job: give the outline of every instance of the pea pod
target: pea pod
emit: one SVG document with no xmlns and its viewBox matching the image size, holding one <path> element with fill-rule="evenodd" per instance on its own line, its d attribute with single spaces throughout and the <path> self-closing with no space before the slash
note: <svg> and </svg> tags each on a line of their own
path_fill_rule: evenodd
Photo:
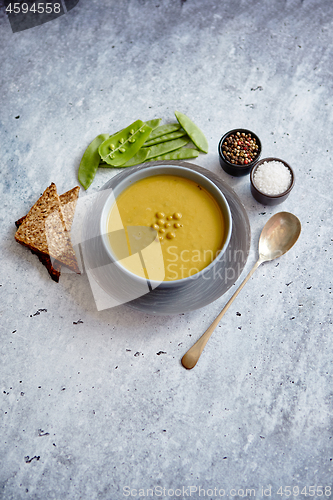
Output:
<svg viewBox="0 0 333 500">
<path fill-rule="evenodd" d="M 160 118 L 158 119 L 149 120 L 145 122 L 146 124 L 147 125 L 152 128 L 153 131 L 158 126 L 161 120 Z M 119 133 L 124 131 L 126 129 L 122 129 L 113 134 L 111 135 L 113 136 Z M 149 140 L 149 137 L 148 138 Z"/>
<path fill-rule="evenodd" d="M 141 148 L 129 161 L 122 165 L 121 164 L 121 168 L 133 166 L 137 165 L 144 162 L 147 158 L 150 151 L 150 148 Z M 109 167 L 109 168 L 112 166 L 104 162 L 100 161 L 99 167 L 104 167 L 102 168 Z"/>
<path fill-rule="evenodd" d="M 156 129 L 161 121 L 161 118 L 157 118 L 159 119 L 155 119 L 149 120 L 145 122 L 148 126 L 152 128 L 152 130 Z"/>
<path fill-rule="evenodd" d="M 208 143 L 206 138 L 203 133 L 187 116 L 182 113 L 175 111 L 175 115 L 178 121 L 197 148 L 201 151 L 208 153 Z"/>
<path fill-rule="evenodd" d="M 170 160 L 177 160 L 184 159 L 195 158 L 199 156 L 199 151 L 196 149 L 188 148 L 184 147 L 173 151 L 147 160 L 148 161 Z"/>
<path fill-rule="evenodd" d="M 119 167 L 131 159 L 137 152 L 145 142 L 152 130 L 153 129 L 139 119 L 121 131 L 105 140 L 99 147 L 99 152 L 100 156 L 105 162 L 114 167 Z"/>
<path fill-rule="evenodd" d="M 175 131 L 180 129 L 180 127 L 179 123 L 170 123 L 172 124 L 168 124 L 160 126 L 159 126 L 153 130 L 149 137 L 149 141 L 156 138 L 161 136 Z"/>
<path fill-rule="evenodd" d="M 144 162 L 147 156 L 150 151 L 151 150 L 147 148 L 147 150 L 143 150 L 139 149 L 139 150 L 129 161 L 125 163 L 122 167 L 133 166 Z M 154 130 L 158 126 L 161 121 L 161 118 L 157 118 L 159 119 L 154 119 L 146 121 L 145 123 Z M 100 167 L 104 168 L 107 167 L 113 167 L 100 158 L 99 168 Z M 117 132 L 117 134 L 122 131 L 123 129 L 122 130 Z"/>
<path fill-rule="evenodd" d="M 186 132 L 182 129 L 177 130 L 177 131 L 166 134 L 151 140 L 148 137 L 148 141 L 145 142 L 144 146 L 147 147 L 172 140 L 178 138 L 182 137 L 186 135 Z"/>
<path fill-rule="evenodd" d="M 141 148 L 130 160 L 123 165 L 121 166 L 124 167 L 128 167 L 137 165 L 141 163 L 144 163 L 148 157 L 151 150 L 151 148 Z"/>
<path fill-rule="evenodd" d="M 82 158 L 79 166 L 78 175 L 78 179 L 82 186 L 86 189 L 90 186 L 95 176 L 98 167 L 100 162 L 99 147 L 104 141 L 108 139 L 109 134 L 100 134 L 91 142 L 85 151 Z"/>
<path fill-rule="evenodd" d="M 150 152 L 147 157 L 147 159 L 154 158 L 158 156 L 162 155 L 180 148 L 186 145 L 189 141 L 190 140 L 186 139 L 180 138 L 181 139 L 176 139 L 172 141 L 169 141 L 159 144 L 150 147 Z M 146 148 L 141 148 L 144 149 Z"/>
</svg>

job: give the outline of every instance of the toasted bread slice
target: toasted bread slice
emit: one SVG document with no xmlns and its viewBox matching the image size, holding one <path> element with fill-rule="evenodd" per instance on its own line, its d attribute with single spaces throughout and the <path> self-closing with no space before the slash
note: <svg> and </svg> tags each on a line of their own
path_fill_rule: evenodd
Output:
<svg viewBox="0 0 333 500">
<path fill-rule="evenodd" d="M 59 196 L 60 201 L 61 203 L 61 207 L 63 214 L 67 230 L 70 231 L 71 227 L 74 217 L 75 209 L 79 193 L 80 187 L 76 185 L 76 187 Z M 22 224 L 26 217 L 26 215 L 14 222 L 17 228 Z"/>
<path fill-rule="evenodd" d="M 67 231 L 70 231 L 73 222 L 77 201 L 79 194 L 80 187 L 76 185 L 76 187 L 68 191 L 60 196 L 61 207 Z"/>
<path fill-rule="evenodd" d="M 81 187 L 77 186 L 76 187 L 59 196 L 67 230 L 70 231 L 74 216 L 75 210 L 80 188 Z M 47 269 L 49 273 L 51 278 L 58 283 L 61 272 L 61 265 L 58 261 L 54 261 L 52 266 L 51 258 L 47 255 L 43 254 L 38 251 L 31 250 L 32 253 L 38 256 L 39 259 L 42 263 Z M 22 224 L 26 217 L 25 215 L 15 222 L 17 228 Z"/>
<path fill-rule="evenodd" d="M 34 251 L 49 257 L 66 266 L 75 272 L 80 273 L 70 239 L 70 234 L 67 230 L 64 216 L 61 207 L 61 203 L 54 182 L 44 192 L 43 194 L 31 209 L 19 227 L 15 235 L 15 240 Z M 75 193 L 71 193 L 67 195 L 70 204 L 75 207 Z M 69 214 L 66 218 L 70 220 Z"/>
<path fill-rule="evenodd" d="M 42 264 L 46 267 L 49 273 L 51 278 L 56 282 L 59 282 L 59 280 L 61 272 L 61 264 L 57 261 L 52 261 L 50 257 L 39 252 L 32 250 L 30 251 L 37 256 Z"/>
</svg>

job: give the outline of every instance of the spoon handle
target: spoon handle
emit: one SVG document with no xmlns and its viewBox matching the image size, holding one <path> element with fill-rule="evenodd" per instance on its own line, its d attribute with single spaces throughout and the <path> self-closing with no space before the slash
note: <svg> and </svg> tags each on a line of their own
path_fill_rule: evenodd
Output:
<svg viewBox="0 0 333 500">
<path fill-rule="evenodd" d="M 196 364 L 207 342 L 220 321 L 227 310 L 244 286 L 251 277 L 255 271 L 263 261 L 260 256 L 258 260 L 255 264 L 251 270 L 235 292 L 215 319 L 204 333 L 192 347 L 186 352 L 181 361 L 183 366 L 188 369 L 192 369 Z"/>
</svg>

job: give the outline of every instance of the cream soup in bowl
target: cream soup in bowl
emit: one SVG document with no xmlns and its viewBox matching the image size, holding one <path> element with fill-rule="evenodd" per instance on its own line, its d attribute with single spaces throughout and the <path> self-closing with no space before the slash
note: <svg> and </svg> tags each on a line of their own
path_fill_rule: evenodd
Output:
<svg viewBox="0 0 333 500">
<path fill-rule="evenodd" d="M 214 183 L 203 175 L 189 168 L 167 165 L 159 165 L 136 173 L 131 180 L 119 188 L 108 201 L 104 208 L 101 227 L 104 244 L 112 260 L 128 274 L 138 279 L 169 284 L 195 278 L 222 256 L 230 240 L 232 225 L 231 213 L 224 196 Z"/>
</svg>

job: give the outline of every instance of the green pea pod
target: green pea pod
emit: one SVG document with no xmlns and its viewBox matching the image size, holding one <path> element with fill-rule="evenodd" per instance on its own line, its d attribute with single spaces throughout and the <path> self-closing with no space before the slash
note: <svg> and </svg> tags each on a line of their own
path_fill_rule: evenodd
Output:
<svg viewBox="0 0 333 500">
<path fill-rule="evenodd" d="M 168 124 L 160 126 L 154 129 L 152 133 L 151 133 L 149 137 L 149 141 L 156 138 L 161 136 L 175 131 L 180 129 L 180 127 L 179 123 L 170 123 L 172 124 Z"/>
<path fill-rule="evenodd" d="M 137 165 L 141 163 L 144 163 L 148 157 L 148 156 L 150 152 L 150 148 L 141 148 L 129 161 L 122 165 L 122 167 L 128 167 Z"/>
<path fill-rule="evenodd" d="M 134 156 L 144 143 L 153 129 L 139 119 L 133 123 L 121 131 L 105 140 L 99 147 L 99 152 L 100 156 L 105 162 L 114 167 L 120 167 Z"/>
<path fill-rule="evenodd" d="M 158 156 L 162 155 L 180 148 L 186 145 L 189 141 L 188 139 L 184 139 L 180 138 L 181 139 L 176 139 L 172 141 L 169 141 L 159 144 L 150 147 L 150 152 L 147 157 L 147 159 L 154 158 Z M 144 149 L 146 148 L 141 148 Z"/>
<path fill-rule="evenodd" d="M 171 152 L 146 160 L 149 161 L 170 160 L 175 160 L 186 159 L 195 158 L 199 156 L 199 151 L 195 149 L 183 147 L 183 148 L 178 149 Z"/>
<path fill-rule="evenodd" d="M 148 137 L 148 141 L 146 141 L 144 145 L 145 147 L 149 147 L 160 143 L 165 142 L 182 137 L 186 135 L 186 133 L 183 129 L 179 129 L 179 130 L 161 136 L 151 140 Z"/>
<path fill-rule="evenodd" d="M 152 128 L 153 131 L 158 126 L 161 120 L 160 118 L 158 119 L 149 120 L 145 122 L 146 124 L 147 125 Z M 122 129 L 120 130 L 114 134 L 111 135 L 115 135 L 123 131 L 125 129 Z"/>
<path fill-rule="evenodd" d="M 183 128 L 192 141 L 199 150 L 203 152 L 208 153 L 208 143 L 206 138 L 203 133 L 187 116 L 182 113 L 175 111 L 175 115 L 179 123 Z"/>
<path fill-rule="evenodd" d="M 91 184 L 95 176 L 98 167 L 100 162 L 99 147 L 104 141 L 108 139 L 109 134 L 100 134 L 91 142 L 85 151 L 82 158 L 79 166 L 78 175 L 78 179 L 82 186 L 87 190 Z"/>
<path fill-rule="evenodd" d="M 122 165 L 121 166 L 120 168 L 128 167 L 137 165 L 144 162 L 147 158 L 150 151 L 150 148 L 141 148 L 129 161 Z M 105 168 L 106 167 L 110 167 L 112 166 L 104 162 L 100 162 L 99 167 Z"/>
<path fill-rule="evenodd" d="M 161 121 L 160 117 L 159 119 L 157 119 L 149 120 L 145 122 L 148 126 L 152 128 L 152 130 L 156 129 Z"/>
</svg>

